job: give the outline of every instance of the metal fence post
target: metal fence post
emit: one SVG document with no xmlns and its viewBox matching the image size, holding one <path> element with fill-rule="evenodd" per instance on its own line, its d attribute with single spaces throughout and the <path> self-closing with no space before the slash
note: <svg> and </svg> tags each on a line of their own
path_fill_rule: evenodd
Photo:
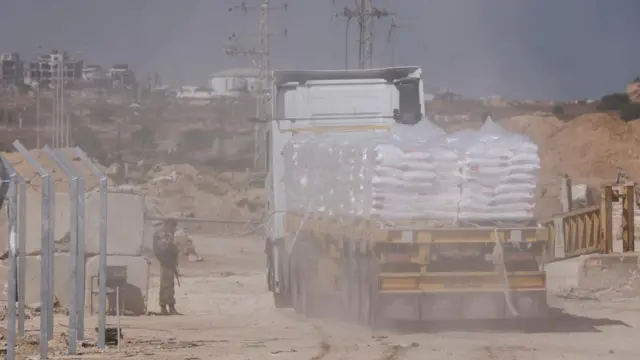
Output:
<svg viewBox="0 0 640 360">
<path fill-rule="evenodd" d="M 56 215 L 55 211 L 56 203 L 55 189 L 52 178 L 49 174 L 45 179 L 44 188 L 48 202 L 47 213 L 46 219 L 48 219 L 48 255 L 48 283 L 49 289 L 47 302 L 49 307 L 48 320 L 48 334 L 49 340 L 53 339 L 53 326 L 55 290 L 55 275 L 54 277 L 55 266 L 54 262 L 55 256 L 55 221 Z"/>
<path fill-rule="evenodd" d="M 84 329 L 85 325 L 84 318 L 86 284 L 85 267 L 86 248 L 85 227 L 85 183 L 83 174 L 74 166 L 65 153 L 60 150 L 53 150 L 59 159 L 70 170 L 76 174 L 77 188 L 77 195 L 75 203 L 77 207 L 76 214 L 77 219 L 76 224 L 77 233 L 76 237 L 77 241 L 77 263 L 82 265 L 77 267 L 76 280 L 76 291 L 77 297 L 76 301 L 77 317 L 77 340 L 84 340 Z"/>
<path fill-rule="evenodd" d="M 11 179 L 13 184 L 17 186 L 17 217 L 16 221 L 17 243 L 17 254 L 18 258 L 17 269 L 18 273 L 17 277 L 18 305 L 18 329 L 17 331 L 19 336 L 24 336 L 25 304 L 26 259 L 26 186 L 24 177 L 17 172 L 9 160 L 0 154 L 0 159 L 3 163 Z"/>
<path fill-rule="evenodd" d="M 69 179 L 70 215 L 69 231 L 70 239 L 70 245 L 69 249 L 70 253 L 70 268 L 71 272 L 70 276 L 71 280 L 70 284 L 69 305 L 68 350 L 69 355 L 75 355 L 77 351 L 77 347 L 78 311 L 77 303 L 78 295 L 78 268 L 84 266 L 78 260 L 78 239 L 77 234 L 78 208 L 77 204 L 78 196 L 78 177 L 75 171 L 67 166 L 48 145 L 45 145 L 44 151 L 56 164 Z"/>
<path fill-rule="evenodd" d="M 86 254 L 85 221 L 85 182 L 83 177 L 79 177 L 78 182 L 78 200 L 77 204 L 78 208 L 77 215 L 78 213 L 78 227 L 77 231 L 78 243 L 78 262 L 84 265 L 78 269 L 77 285 L 78 291 L 78 300 L 77 302 L 79 311 L 78 314 L 78 331 L 77 335 L 79 340 L 84 340 L 85 324 L 84 318 L 85 312 L 86 273 L 86 267 L 85 258 Z"/>
<path fill-rule="evenodd" d="M 9 179 L 2 179 L 2 182 L 8 182 L 9 187 L 6 201 L 7 205 L 8 225 L 9 253 L 8 251 L 9 262 L 7 301 L 8 314 L 7 319 L 7 360 L 15 360 L 16 330 L 16 292 L 18 240 L 17 235 L 17 184 L 16 173 L 7 164 L 3 157 L 2 161 L 5 163 L 5 168 L 9 174 Z"/>
<path fill-rule="evenodd" d="M 41 300 L 40 335 L 40 357 L 45 360 L 48 356 L 48 341 L 52 339 L 53 319 L 53 278 L 52 269 L 54 244 L 51 243 L 53 229 L 51 219 L 51 200 L 53 189 L 51 178 L 49 173 L 34 159 L 26 148 L 21 144 L 19 140 L 15 140 L 12 144 L 36 170 L 43 180 L 42 198 L 41 244 L 41 282 L 40 286 Z"/>
<path fill-rule="evenodd" d="M 20 182 L 18 186 L 18 242 L 19 246 L 18 277 L 18 289 L 19 309 L 18 332 L 20 336 L 25 336 L 25 325 L 24 327 L 25 315 L 26 289 L 26 279 L 27 261 L 26 257 L 27 253 L 26 234 L 26 223 L 27 219 L 26 215 L 27 205 L 27 188 L 24 178 L 20 176 Z"/>
<path fill-rule="evenodd" d="M 79 147 L 75 147 L 75 151 L 77 155 L 86 165 L 99 180 L 100 188 L 100 215 L 99 238 L 99 294 L 98 298 L 99 306 L 98 333 L 98 344 L 100 349 L 105 349 L 106 309 L 106 276 L 107 254 L 107 194 L 108 188 L 107 177 L 104 173 L 100 171 L 84 152 Z"/>
</svg>

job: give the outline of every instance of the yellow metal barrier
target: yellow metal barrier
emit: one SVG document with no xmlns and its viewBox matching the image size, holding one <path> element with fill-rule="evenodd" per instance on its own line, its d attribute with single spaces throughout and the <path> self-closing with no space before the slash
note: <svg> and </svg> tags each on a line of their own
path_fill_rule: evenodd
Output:
<svg viewBox="0 0 640 360">
<path fill-rule="evenodd" d="M 548 253 L 551 259 L 576 257 L 581 255 L 593 253 L 611 253 L 613 249 L 613 202 L 620 202 L 622 206 L 622 226 L 623 252 L 634 252 L 634 223 L 635 185 L 610 185 L 602 187 L 601 204 L 564 213 L 555 217 L 558 221 L 553 219 L 544 223 L 549 233 Z M 555 250 L 558 243 L 563 243 L 564 252 L 563 256 L 555 256 Z M 557 225 L 561 225 L 561 229 L 556 229 Z"/>
<path fill-rule="evenodd" d="M 594 206 L 577 210 L 566 213 L 560 215 L 561 223 L 557 224 L 553 219 L 545 224 L 550 234 L 549 249 L 550 254 L 554 254 L 556 247 L 563 242 L 564 253 L 564 257 L 573 257 L 591 253 L 604 252 L 606 247 L 604 239 L 603 224 L 602 212 L 600 206 Z M 560 229 L 556 228 L 558 224 L 562 227 Z"/>
</svg>

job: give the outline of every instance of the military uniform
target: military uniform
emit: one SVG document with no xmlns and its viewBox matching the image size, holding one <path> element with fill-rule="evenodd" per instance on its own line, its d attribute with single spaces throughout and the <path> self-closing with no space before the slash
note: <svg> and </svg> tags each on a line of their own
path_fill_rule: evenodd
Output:
<svg viewBox="0 0 640 360">
<path fill-rule="evenodd" d="M 154 251 L 161 267 L 159 302 L 160 307 L 163 314 L 171 313 L 172 314 L 177 314 L 175 307 L 175 277 L 179 274 L 177 273 L 178 261 L 178 249 L 174 242 L 175 226 L 174 222 L 169 221 L 165 223 L 161 229 L 154 234 Z M 166 311 L 169 306 L 169 312 Z"/>
</svg>

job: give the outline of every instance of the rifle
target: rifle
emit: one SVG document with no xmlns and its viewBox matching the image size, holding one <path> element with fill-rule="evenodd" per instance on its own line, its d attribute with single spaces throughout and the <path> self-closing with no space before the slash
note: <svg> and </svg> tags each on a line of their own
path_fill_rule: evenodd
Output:
<svg viewBox="0 0 640 360">
<path fill-rule="evenodd" d="M 176 265 L 174 268 L 174 274 L 179 288 L 180 287 L 181 287 L 180 279 L 180 275 L 178 269 L 178 268 Z"/>
</svg>

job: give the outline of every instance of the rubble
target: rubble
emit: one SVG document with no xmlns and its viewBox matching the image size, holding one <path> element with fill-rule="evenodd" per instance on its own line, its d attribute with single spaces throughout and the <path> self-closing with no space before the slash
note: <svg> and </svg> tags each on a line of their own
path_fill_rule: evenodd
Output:
<svg viewBox="0 0 640 360">
<path fill-rule="evenodd" d="M 165 215 L 173 213 L 189 214 L 194 217 L 209 219 L 261 219 L 266 205 L 264 190 L 251 188 L 247 180 L 248 176 L 243 173 L 230 173 L 212 174 L 200 172 L 190 165 L 186 164 L 178 165 L 156 165 L 146 176 L 147 182 L 141 186 L 140 190 L 156 200 L 151 207 L 150 211 L 159 215 Z"/>
<path fill-rule="evenodd" d="M 105 344 L 113 346 L 117 346 L 120 340 L 124 338 L 122 330 L 120 330 L 120 335 L 118 338 L 118 328 L 116 327 L 108 327 L 106 328 L 105 329 Z M 98 332 L 98 329 L 96 328 L 96 332 Z"/>
</svg>

